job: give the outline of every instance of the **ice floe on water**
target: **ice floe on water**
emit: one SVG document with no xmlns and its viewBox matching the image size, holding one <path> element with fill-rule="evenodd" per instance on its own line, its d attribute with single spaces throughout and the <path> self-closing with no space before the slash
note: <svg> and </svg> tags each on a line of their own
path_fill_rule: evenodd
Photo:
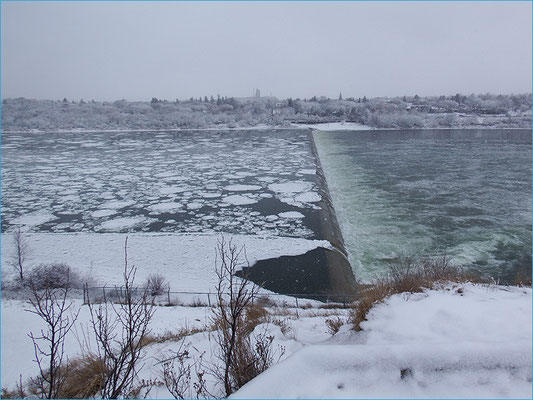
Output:
<svg viewBox="0 0 533 400">
<path fill-rule="evenodd" d="M 299 212 L 295 211 L 288 211 L 290 212 L 285 212 L 279 213 L 279 217 L 289 219 L 295 219 L 304 218 L 304 215 Z"/>
<path fill-rule="evenodd" d="M 229 195 L 231 196 L 227 196 L 222 199 L 225 203 L 233 205 L 246 205 L 253 204 L 257 202 L 257 200 L 251 197 L 246 196 L 242 195 Z"/>
<path fill-rule="evenodd" d="M 104 222 L 99 225 L 99 230 L 111 232 L 117 232 L 126 231 L 144 224 L 148 221 L 150 221 L 146 218 L 138 217 L 127 217 L 123 218 L 118 218 L 110 220 Z"/>
<path fill-rule="evenodd" d="M 317 204 L 321 199 L 317 186 L 316 168 L 309 131 L 285 131 L 185 132 L 108 132 L 21 134 L 11 133 L 2 135 L 1 184 L 1 202 L 2 233 L 21 225 L 34 232 L 199 232 L 218 232 L 318 238 L 318 234 L 306 225 L 306 218 L 280 218 L 277 214 L 294 212 L 313 218 L 318 216 Z"/>
<path fill-rule="evenodd" d="M 176 211 L 182 209 L 183 207 L 181 203 L 173 202 L 161 202 L 163 203 L 154 204 L 150 206 L 147 207 L 148 210 L 156 214 L 161 213 L 167 213 Z"/>
<path fill-rule="evenodd" d="M 32 227 L 37 226 L 49 221 L 56 219 L 56 218 L 53 214 L 45 212 L 34 212 L 23 215 L 19 217 L 14 220 L 14 224 L 26 227 Z"/>
<path fill-rule="evenodd" d="M 230 191 L 254 191 L 261 190 L 261 186 L 253 185 L 231 185 L 227 186 L 223 189 Z"/>
<path fill-rule="evenodd" d="M 98 210 L 91 213 L 91 216 L 96 218 L 107 217 L 113 215 L 114 215 L 118 212 L 116 210 L 106 209 L 101 209 L 103 210 Z"/>
</svg>

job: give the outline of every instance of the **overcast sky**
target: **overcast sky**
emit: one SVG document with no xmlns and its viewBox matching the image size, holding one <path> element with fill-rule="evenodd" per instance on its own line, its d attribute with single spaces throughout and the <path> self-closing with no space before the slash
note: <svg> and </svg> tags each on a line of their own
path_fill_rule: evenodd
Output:
<svg viewBox="0 0 533 400">
<path fill-rule="evenodd" d="M 525 93 L 531 91 L 532 62 L 532 35 L 531 2 L 259 2 L 17 2 L 1 1 L 1 97 L 102 100 L 148 100 L 154 97 L 172 100 L 218 94 L 237 97 L 250 96 L 256 86 L 265 95 L 271 94 L 282 98 L 321 95 L 336 97 L 340 91 L 345 96 L 448 95 L 458 93 Z"/>
</svg>

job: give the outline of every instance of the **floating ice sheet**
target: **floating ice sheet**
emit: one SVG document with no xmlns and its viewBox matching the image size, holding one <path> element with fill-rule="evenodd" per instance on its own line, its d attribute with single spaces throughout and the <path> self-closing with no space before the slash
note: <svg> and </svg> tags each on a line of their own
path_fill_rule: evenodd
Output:
<svg viewBox="0 0 533 400">
<path fill-rule="evenodd" d="M 297 212 L 303 215 L 316 215 L 316 204 L 320 199 L 316 186 L 315 164 L 309 133 L 305 131 L 187 132 L 151 132 L 31 133 L 2 135 L 1 182 L 2 195 L 1 200 L 2 232 L 7 231 L 18 225 L 24 225 L 26 230 L 45 232 L 101 231 L 172 232 L 226 232 L 238 234 L 265 234 L 286 236 L 317 237 L 301 218 L 280 218 L 273 220 L 271 216 L 286 212 Z"/>
</svg>

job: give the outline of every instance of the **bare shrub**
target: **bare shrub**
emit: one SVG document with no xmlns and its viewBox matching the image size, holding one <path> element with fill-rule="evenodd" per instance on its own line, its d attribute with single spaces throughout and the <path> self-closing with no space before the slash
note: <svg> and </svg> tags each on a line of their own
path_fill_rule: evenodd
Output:
<svg viewBox="0 0 533 400">
<path fill-rule="evenodd" d="M 266 330 L 258 334 L 252 333 L 246 321 L 246 312 L 258 290 L 247 279 L 240 279 L 235 276 L 237 269 L 241 264 L 240 258 L 245 257 L 244 248 L 239 249 L 230 242 L 226 242 L 223 237 L 217 244 L 217 255 L 215 267 L 218 280 L 217 287 L 217 305 L 214 309 L 213 323 L 217 328 L 215 339 L 216 344 L 215 355 L 221 362 L 222 366 L 221 370 L 216 370 L 215 374 L 222 381 L 226 395 L 228 396 L 269 367 L 273 361 L 272 342 L 274 337 L 266 335 Z"/>
<path fill-rule="evenodd" d="M 124 284 L 123 289 L 118 293 L 119 298 L 118 305 L 113 303 L 104 303 L 97 306 L 88 301 L 88 305 L 91 317 L 91 324 L 98 346 L 98 357 L 104 362 L 106 374 L 101 392 L 101 397 L 112 399 L 125 396 L 133 390 L 136 377 L 139 369 L 138 362 L 140 358 L 144 338 L 150 333 L 149 326 L 155 310 L 153 305 L 148 302 L 148 293 L 145 289 L 139 293 L 134 286 L 136 267 L 128 267 L 127 246 L 128 241 L 126 237 L 124 248 L 124 265 L 123 276 Z"/>
<path fill-rule="evenodd" d="M 23 399 L 27 397 L 27 393 L 25 392 L 24 387 L 22 381 L 22 375 L 20 375 L 19 378 L 19 382 L 16 386 L 16 390 L 9 390 L 6 388 L 1 388 L 0 397 L 0 398 L 5 399 Z"/>
<path fill-rule="evenodd" d="M 27 278 L 27 284 L 32 288 L 36 290 L 55 289 L 68 289 L 81 288 L 82 284 L 79 274 L 69 266 L 63 263 L 55 263 L 51 264 L 42 264 L 33 268 Z"/>
<path fill-rule="evenodd" d="M 19 227 L 13 234 L 13 240 L 15 248 L 15 252 L 10 263 L 13 267 L 18 275 L 18 277 L 22 282 L 24 279 L 24 269 L 25 271 L 24 263 L 26 259 L 29 252 L 29 248 L 28 243 L 26 239 L 23 235 Z"/>
<path fill-rule="evenodd" d="M 164 294 L 164 293 L 168 286 L 165 279 L 163 275 L 159 274 L 150 274 L 147 278 L 145 286 L 147 290 L 151 296 L 156 296 Z"/>
<path fill-rule="evenodd" d="M 189 305 L 189 307 L 208 307 L 208 305 L 206 302 L 201 300 L 201 299 L 197 297 L 193 299 L 193 300 Z"/>
<path fill-rule="evenodd" d="M 161 361 L 162 366 L 163 383 L 175 399 L 184 399 L 196 397 L 197 399 L 202 398 L 210 398 L 214 397 L 206 390 L 206 381 L 204 377 L 206 373 L 202 363 L 203 353 L 196 359 L 191 361 L 192 357 L 189 351 L 189 344 L 185 344 L 182 340 L 178 349 L 173 356 L 165 360 Z M 195 378 L 194 381 L 192 376 L 194 371 Z"/>
<path fill-rule="evenodd" d="M 37 397 L 42 398 L 57 398 L 66 380 L 66 375 L 63 366 L 65 338 L 72 328 L 77 318 L 79 311 L 71 316 L 70 311 L 72 304 L 67 301 L 67 297 L 69 290 L 68 273 L 67 275 L 64 288 L 53 288 L 48 286 L 39 291 L 35 286 L 31 285 L 31 296 L 29 300 L 33 308 L 25 310 L 40 317 L 45 323 L 45 328 L 40 330 L 40 334 L 36 335 L 31 331 L 28 335 L 33 341 L 35 360 L 39 368 L 39 376 L 31 379 L 31 385 Z"/>
<path fill-rule="evenodd" d="M 164 361 L 163 364 L 163 376 L 164 384 L 175 399 L 184 399 L 189 397 L 191 378 L 191 365 L 187 361 L 190 357 L 189 352 L 187 348 L 184 349 L 184 342 L 182 342 L 178 350 L 172 358 Z"/>
<path fill-rule="evenodd" d="M 342 318 L 338 316 L 326 319 L 325 321 L 328 331 L 329 334 L 334 335 L 338 332 L 341 326 L 345 324 L 346 321 Z"/>
<path fill-rule="evenodd" d="M 275 318 L 271 320 L 272 324 L 277 325 L 280 329 L 283 335 L 294 339 L 294 333 L 291 325 L 287 319 Z"/>
</svg>

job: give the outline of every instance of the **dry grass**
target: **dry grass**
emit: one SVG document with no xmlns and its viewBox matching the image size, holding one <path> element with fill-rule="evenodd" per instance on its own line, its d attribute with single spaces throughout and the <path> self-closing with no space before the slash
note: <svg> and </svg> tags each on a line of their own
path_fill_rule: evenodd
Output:
<svg viewBox="0 0 533 400">
<path fill-rule="evenodd" d="M 76 399 L 83 399 L 95 397 L 103 387 L 107 372 L 105 364 L 97 355 L 90 354 L 83 357 L 72 360 L 67 365 L 65 375 L 66 379 L 60 390 L 59 398 Z"/>
<path fill-rule="evenodd" d="M 367 319 L 366 317 L 371 308 L 376 304 L 382 301 L 391 294 L 391 289 L 389 285 L 382 281 L 378 281 L 360 293 L 360 298 L 352 313 L 350 322 L 353 324 L 353 328 L 356 332 L 362 330 L 360 324 Z"/>
<path fill-rule="evenodd" d="M 353 310 L 351 317 L 351 322 L 355 331 L 362 330 L 361 323 L 366 320 L 367 314 L 374 305 L 380 303 L 386 298 L 394 294 L 407 292 L 414 293 L 433 288 L 436 284 L 446 282 L 480 282 L 479 278 L 465 273 L 461 268 L 451 264 L 448 258 L 444 256 L 434 259 L 425 258 L 418 260 L 411 257 L 400 258 L 395 263 L 390 266 L 386 276 L 377 280 L 372 284 L 362 289 L 359 294 L 359 299 Z"/>
<path fill-rule="evenodd" d="M 209 307 L 209 305 L 207 302 L 203 301 L 199 298 L 194 298 L 192 302 L 186 306 L 191 307 Z"/>
<path fill-rule="evenodd" d="M 257 304 L 246 306 L 245 317 L 243 323 L 244 334 L 251 334 L 254 330 L 256 326 L 262 323 L 268 322 L 269 318 L 269 312 L 262 306 Z"/>
<path fill-rule="evenodd" d="M 266 295 L 261 295 L 263 296 L 259 296 L 254 300 L 254 304 L 257 305 L 264 307 L 274 307 L 276 306 L 276 302 L 271 299 Z"/>
<path fill-rule="evenodd" d="M 60 367 L 59 373 L 63 379 L 58 389 L 57 398 L 76 399 L 97 398 L 104 386 L 106 378 L 109 373 L 103 360 L 95 354 L 88 354 L 71 360 L 65 365 Z M 27 385 L 28 396 L 25 394 L 21 383 L 17 390 L 12 392 L 2 390 L 2 398 L 46 398 L 46 393 L 43 393 L 43 387 L 39 385 L 35 379 L 30 379 Z M 45 370 L 45 375 L 49 372 Z"/>
<path fill-rule="evenodd" d="M 143 347 L 156 343 L 164 343 L 170 341 L 178 342 L 185 337 L 199 333 L 214 330 L 214 327 L 208 326 L 198 328 L 181 328 L 177 331 L 166 331 L 165 333 L 158 335 L 147 335 L 143 338 L 142 343 Z"/>
<path fill-rule="evenodd" d="M 522 269 L 518 270 L 515 276 L 514 283 L 517 286 L 532 287 L 532 281 L 531 270 L 527 271 L 526 269 Z"/>
</svg>

